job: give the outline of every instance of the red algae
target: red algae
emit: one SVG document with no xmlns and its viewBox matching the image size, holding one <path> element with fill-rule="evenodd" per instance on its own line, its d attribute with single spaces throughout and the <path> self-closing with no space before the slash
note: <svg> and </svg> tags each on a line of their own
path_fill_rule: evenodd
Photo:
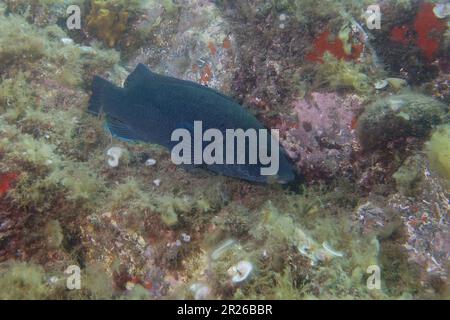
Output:
<svg viewBox="0 0 450 320">
<path fill-rule="evenodd" d="M 436 17 L 433 11 L 435 5 L 430 3 L 425 3 L 421 5 L 414 21 L 414 30 L 417 35 L 415 42 L 420 49 L 427 60 L 432 60 L 440 46 L 440 41 L 443 33 L 446 29 L 446 25 L 444 21 L 442 21 Z M 407 45 L 411 39 L 408 35 L 410 28 L 406 25 L 394 27 L 391 32 L 391 40 L 402 44 Z"/>
<path fill-rule="evenodd" d="M 0 176 L 0 196 L 1 196 L 7 192 L 10 188 L 11 187 L 11 183 L 18 177 L 18 174 L 16 173 L 1 173 Z"/>
<path fill-rule="evenodd" d="M 200 82 L 201 82 L 201 84 L 205 85 L 209 83 L 212 77 L 212 72 L 211 68 L 209 64 L 207 64 L 202 70 Z"/>
<path fill-rule="evenodd" d="M 409 28 L 406 26 L 397 26 L 392 29 L 390 38 L 392 41 L 401 43 L 405 45 L 408 44 L 409 40 L 408 35 Z"/>
<path fill-rule="evenodd" d="M 208 47 L 212 55 L 215 56 L 217 52 L 217 50 L 213 42 L 209 41 L 211 42 L 208 42 Z"/>
<path fill-rule="evenodd" d="M 338 59 L 353 60 L 358 58 L 362 52 L 364 46 L 361 44 L 352 44 L 351 54 L 347 54 L 344 49 L 344 45 L 341 39 L 336 39 L 332 41 L 329 40 L 330 36 L 330 31 L 326 30 L 319 35 L 313 44 L 314 48 L 313 52 L 309 53 L 306 58 L 306 60 L 323 63 L 323 56 L 327 51 Z"/>
<path fill-rule="evenodd" d="M 420 48 L 427 59 L 430 60 L 433 58 L 440 45 L 440 40 L 441 34 L 446 30 L 446 24 L 442 21 L 438 19 L 435 15 L 433 11 L 435 5 L 430 3 L 423 3 L 416 17 L 414 24 L 414 28 L 418 35 L 417 42 L 418 47 Z"/>
<path fill-rule="evenodd" d="M 230 49 L 231 47 L 231 41 L 229 37 L 225 37 L 223 41 L 223 48 L 226 49 Z"/>
<path fill-rule="evenodd" d="M 354 116 L 351 121 L 350 124 L 350 129 L 354 130 L 355 128 L 356 130 L 358 120 L 358 116 Z"/>
</svg>

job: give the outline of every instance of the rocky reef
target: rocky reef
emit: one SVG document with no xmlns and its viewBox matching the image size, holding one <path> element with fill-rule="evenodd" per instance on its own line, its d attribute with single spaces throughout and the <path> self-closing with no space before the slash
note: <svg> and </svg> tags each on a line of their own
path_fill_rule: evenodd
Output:
<svg viewBox="0 0 450 320">
<path fill-rule="evenodd" d="M 80 30 L 68 30 L 65 23 L 67 0 L 37 1 L 0 0 L 0 299 L 406 299 L 449 298 L 448 281 L 450 242 L 449 199 L 450 190 L 448 57 L 449 45 L 448 16 L 440 16 L 439 1 L 378 1 L 384 15 L 380 30 L 365 30 L 364 13 L 372 1 L 251 0 L 243 1 L 163 0 L 159 1 L 83 0 L 69 2 L 79 6 L 83 18 Z M 267 127 L 279 129 L 279 138 L 303 180 L 290 189 L 276 184 L 253 184 L 199 170 L 188 171 L 172 164 L 169 153 L 160 146 L 116 140 L 104 128 L 103 121 L 86 113 L 92 76 L 100 75 L 120 86 L 137 63 L 145 63 L 155 72 L 193 81 L 217 89 L 239 101 Z M 67 284 L 72 268 L 80 268 L 80 288 L 71 288 Z M 375 289 L 368 284 L 374 267 L 381 271 L 381 286 Z"/>
</svg>

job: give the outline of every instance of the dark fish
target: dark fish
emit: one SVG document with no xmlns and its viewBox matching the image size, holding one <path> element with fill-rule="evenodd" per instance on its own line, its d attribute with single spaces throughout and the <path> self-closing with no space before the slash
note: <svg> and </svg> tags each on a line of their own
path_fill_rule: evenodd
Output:
<svg viewBox="0 0 450 320">
<path fill-rule="evenodd" d="M 263 125 L 253 116 L 240 105 L 228 97 L 214 90 L 190 81 L 186 81 L 153 73 L 144 64 L 139 64 L 126 80 L 124 88 L 120 88 L 100 77 L 95 76 L 92 85 L 92 94 L 89 104 L 88 111 L 95 115 L 106 114 L 106 126 L 114 137 L 131 141 L 140 141 L 159 144 L 171 150 L 178 142 L 171 141 L 172 132 L 176 129 L 183 128 L 187 129 L 193 137 L 194 121 L 202 121 L 203 132 L 211 127 L 217 129 L 225 135 L 225 129 L 264 129 Z M 256 164 L 229 164 L 213 164 L 200 166 L 224 175 L 257 182 L 276 181 L 280 183 L 286 183 L 294 180 L 295 174 L 281 146 L 279 152 L 279 167 L 278 174 L 274 177 L 261 175 L 260 169 L 268 166 L 260 164 L 259 157 Z M 267 147 L 270 151 L 270 135 Z M 204 148 L 208 143 L 202 143 Z M 248 155 L 248 142 L 246 151 Z M 226 152 L 224 147 L 224 158 Z"/>
</svg>

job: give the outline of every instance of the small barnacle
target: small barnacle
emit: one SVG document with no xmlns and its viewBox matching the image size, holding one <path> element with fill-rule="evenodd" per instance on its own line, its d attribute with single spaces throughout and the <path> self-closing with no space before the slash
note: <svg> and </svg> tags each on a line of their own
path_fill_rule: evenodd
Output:
<svg viewBox="0 0 450 320">
<path fill-rule="evenodd" d="M 235 265 L 228 269 L 228 273 L 231 277 L 231 281 L 234 283 L 240 283 L 248 279 L 253 269 L 253 265 L 250 261 L 242 260 Z"/>
</svg>

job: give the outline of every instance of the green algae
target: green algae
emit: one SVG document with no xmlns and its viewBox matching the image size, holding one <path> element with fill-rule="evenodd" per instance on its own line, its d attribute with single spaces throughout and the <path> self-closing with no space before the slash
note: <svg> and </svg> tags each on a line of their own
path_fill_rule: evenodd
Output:
<svg viewBox="0 0 450 320">
<path fill-rule="evenodd" d="M 388 142 L 403 138 L 411 137 L 424 138 L 429 134 L 433 127 L 444 121 L 447 111 L 447 107 L 442 103 L 428 96 L 410 92 L 392 96 L 378 100 L 367 107 L 365 111 L 358 119 L 357 130 L 358 135 L 361 145 L 366 149 L 374 148 Z"/>
<path fill-rule="evenodd" d="M 19 299 L 34 300 L 38 300 L 45 299 L 50 297 L 51 290 L 45 281 L 45 274 L 43 268 L 37 265 L 17 262 L 10 264 L 6 270 L 0 272 L 0 300 L 15 300 Z"/>
<path fill-rule="evenodd" d="M 337 59 L 327 52 L 324 56 L 324 63 L 318 67 L 318 73 L 317 77 L 329 88 L 336 89 L 352 89 L 360 93 L 368 93 L 372 90 L 371 85 L 372 80 L 364 73 L 362 71 L 362 65 L 354 62 Z"/>
<path fill-rule="evenodd" d="M 45 226 L 43 232 L 47 243 L 50 248 L 59 248 L 62 243 L 64 239 L 64 236 L 62 228 L 58 220 L 50 220 Z"/>
<path fill-rule="evenodd" d="M 422 165 L 416 157 L 413 157 L 406 160 L 404 164 L 399 168 L 393 176 L 397 186 L 398 190 L 402 193 L 407 196 L 414 196 L 420 189 L 420 184 L 423 179 L 423 174 Z"/>
<path fill-rule="evenodd" d="M 84 292 L 83 297 L 90 299 L 94 299 L 98 300 L 111 299 L 113 294 L 112 280 L 110 275 L 106 271 L 102 265 L 98 264 L 93 264 L 84 269 L 82 273 L 83 276 L 81 280 L 83 285 L 82 287 Z"/>
<path fill-rule="evenodd" d="M 316 228 L 307 231 L 301 223 L 301 219 L 295 219 L 284 212 L 280 212 L 272 203 L 267 203 L 261 210 L 261 215 L 258 219 L 260 223 L 254 224 L 250 232 L 252 239 L 232 246 L 214 261 L 215 289 L 226 297 L 230 294 L 236 299 L 260 298 L 267 299 L 301 299 L 366 297 L 379 298 L 386 296 L 382 291 L 371 291 L 367 289 L 366 283 L 367 275 L 366 270 L 369 266 L 378 264 L 379 244 L 372 234 L 365 237 L 349 231 L 350 221 L 345 222 L 332 218 L 315 220 Z M 227 270 L 238 261 L 243 259 L 254 262 L 255 275 L 242 285 L 237 286 L 229 291 Z M 333 257 L 322 251 L 321 241 L 327 241 L 332 244 L 335 249 L 343 249 L 346 258 Z M 324 256 L 317 260 L 316 253 Z M 358 242 L 353 241 L 353 237 L 358 237 Z"/>
<path fill-rule="evenodd" d="M 444 125 L 437 128 L 427 143 L 426 149 L 429 160 L 432 167 L 435 170 L 445 179 L 450 180 L 450 125 Z"/>
</svg>

